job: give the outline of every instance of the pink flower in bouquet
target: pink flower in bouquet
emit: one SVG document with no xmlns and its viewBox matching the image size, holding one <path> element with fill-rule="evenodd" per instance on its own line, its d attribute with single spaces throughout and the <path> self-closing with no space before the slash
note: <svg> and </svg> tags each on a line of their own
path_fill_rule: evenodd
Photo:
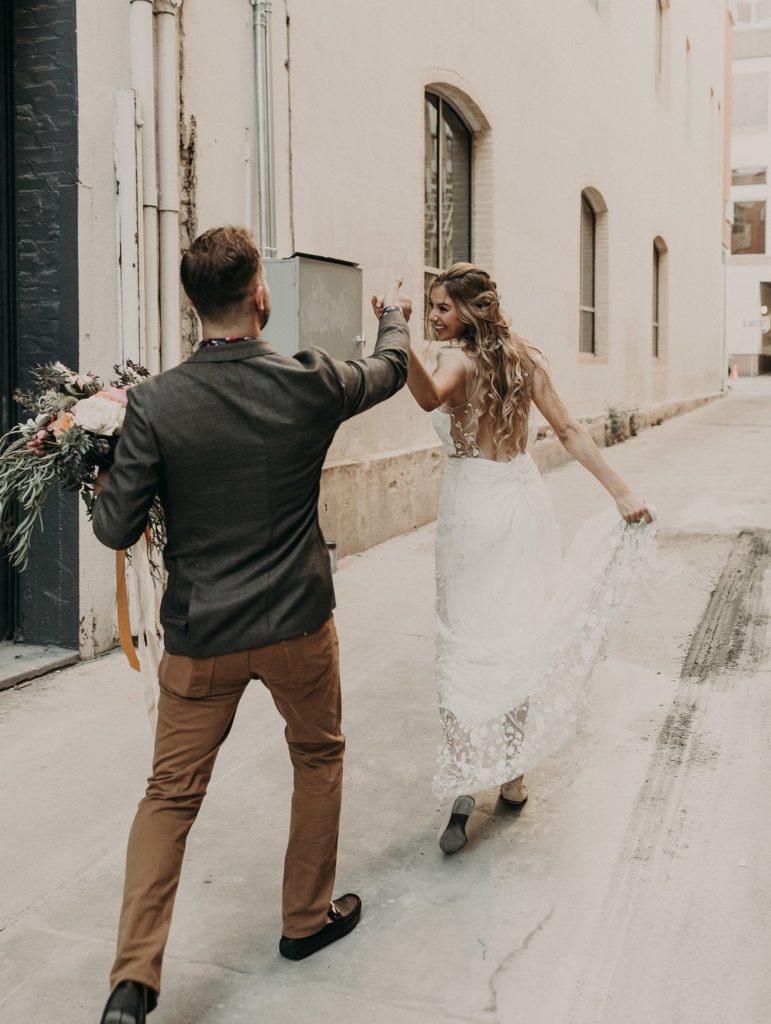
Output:
<svg viewBox="0 0 771 1024">
<path fill-rule="evenodd" d="M 76 403 L 72 410 L 75 423 L 83 429 L 96 435 L 111 436 L 120 432 L 125 414 L 125 408 L 118 400 L 110 396 L 105 396 L 102 391 L 88 398 L 82 399 Z"/>
<path fill-rule="evenodd" d="M 118 402 L 124 409 L 127 405 L 127 389 L 113 386 L 106 386 L 96 393 L 95 397 L 103 397 Z"/>
<path fill-rule="evenodd" d="M 60 412 L 56 419 L 51 422 L 48 426 L 48 431 L 52 432 L 57 441 L 61 438 L 63 434 L 70 430 L 73 426 L 75 422 L 73 414 L 66 412 Z"/>
<path fill-rule="evenodd" d="M 37 431 L 27 443 L 26 445 L 27 449 L 37 455 L 43 455 L 45 442 L 48 438 L 48 433 L 46 428 Z"/>
<path fill-rule="evenodd" d="M 94 382 L 94 378 L 86 374 L 75 374 L 73 378 L 73 382 L 81 391 Z"/>
</svg>

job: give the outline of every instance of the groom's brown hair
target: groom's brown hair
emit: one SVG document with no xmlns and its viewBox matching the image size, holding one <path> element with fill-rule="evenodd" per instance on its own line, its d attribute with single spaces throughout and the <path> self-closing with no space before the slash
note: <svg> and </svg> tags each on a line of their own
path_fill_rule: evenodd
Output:
<svg viewBox="0 0 771 1024">
<path fill-rule="evenodd" d="M 253 294 L 256 277 L 261 276 L 262 264 L 261 256 L 250 231 L 244 227 L 228 225 L 209 229 L 195 239 L 181 260 L 181 279 L 185 292 L 200 315 L 213 319 L 232 313 Z"/>
</svg>

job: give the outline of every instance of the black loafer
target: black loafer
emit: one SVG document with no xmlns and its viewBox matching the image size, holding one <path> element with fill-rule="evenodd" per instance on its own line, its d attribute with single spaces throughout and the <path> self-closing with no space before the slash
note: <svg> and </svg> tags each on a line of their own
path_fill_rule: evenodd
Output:
<svg viewBox="0 0 771 1024">
<path fill-rule="evenodd" d="M 110 995 L 101 1019 L 101 1024 L 145 1024 L 147 1014 L 153 1010 L 157 1003 L 156 992 L 141 983 L 129 980 L 119 983 Z"/>
<path fill-rule="evenodd" d="M 355 894 L 349 893 L 332 901 L 328 914 L 329 922 L 312 935 L 300 938 L 290 938 L 282 935 L 279 944 L 279 953 L 290 960 L 299 961 L 343 937 L 354 929 L 360 918 L 362 904 L 360 898 Z"/>
<path fill-rule="evenodd" d="M 453 854 L 464 848 L 468 841 L 465 829 L 467 821 L 475 805 L 474 797 L 467 795 L 460 795 L 454 802 L 448 823 L 439 841 L 440 848 L 444 854 Z"/>
</svg>

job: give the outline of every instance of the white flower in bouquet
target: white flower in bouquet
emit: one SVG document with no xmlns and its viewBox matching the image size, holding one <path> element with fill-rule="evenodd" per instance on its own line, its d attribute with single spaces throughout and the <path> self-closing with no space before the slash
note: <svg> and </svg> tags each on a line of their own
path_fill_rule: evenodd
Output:
<svg viewBox="0 0 771 1024">
<path fill-rule="evenodd" d="M 106 436 L 111 436 L 120 432 L 125 414 L 125 408 L 121 403 L 102 391 L 88 398 L 82 399 L 75 404 L 71 410 L 76 424 L 90 433 Z"/>
</svg>

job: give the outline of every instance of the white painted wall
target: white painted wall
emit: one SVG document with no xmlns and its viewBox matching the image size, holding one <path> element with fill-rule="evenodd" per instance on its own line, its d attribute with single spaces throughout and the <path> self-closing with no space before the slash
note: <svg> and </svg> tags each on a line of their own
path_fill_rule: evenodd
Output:
<svg viewBox="0 0 771 1024">
<path fill-rule="evenodd" d="M 274 5 L 274 63 L 280 256 L 296 250 L 360 262 L 365 294 L 402 269 L 417 299 L 421 288 L 423 232 L 423 89 L 430 82 L 446 82 L 464 89 L 491 122 L 494 156 L 492 267 L 517 329 L 547 351 L 564 393 L 579 414 L 592 414 L 613 402 L 649 403 L 719 390 L 722 308 L 720 253 L 725 4 L 682 0 L 668 9 L 664 77 L 656 79 L 654 53 L 654 4 L 614 5 L 603 15 L 587 0 L 568 0 L 557 19 L 549 5 L 515 5 L 496 0 L 446 0 L 439 6 L 398 1 L 383 7 L 347 0 L 330 5 L 303 0 Z M 214 10 L 203 0 L 185 0 L 185 104 L 199 123 L 199 228 L 246 216 L 248 183 L 243 147 L 250 136 L 252 102 L 247 3 L 222 3 Z M 610 223 L 610 354 L 607 364 L 581 362 L 577 354 L 579 192 L 588 184 L 600 189 L 608 204 Z M 342 457 L 407 446 L 430 438 L 430 426 L 405 397 L 344 430 L 333 453 Z M 650 357 L 651 246 L 657 234 L 669 245 L 670 309 L 668 357 L 655 363 Z M 291 178 L 288 145 L 288 85 L 291 89 L 292 131 Z M 290 65 L 288 73 L 285 13 L 289 16 Z M 294 239 L 288 224 L 291 187 Z"/>
<path fill-rule="evenodd" d="M 112 366 L 122 358 L 119 334 L 117 212 L 114 153 L 114 90 L 130 88 L 128 19 L 129 3 L 118 0 L 78 0 L 79 151 L 79 280 L 80 368 L 109 378 Z M 80 614 L 81 654 L 87 658 L 111 646 L 114 638 L 115 579 L 114 554 L 98 543 L 82 507 L 80 523 Z"/>
<path fill-rule="evenodd" d="M 426 85 L 440 83 L 465 91 L 489 122 L 490 188 L 480 199 L 481 244 L 517 330 L 547 352 L 559 389 L 578 416 L 601 414 L 609 404 L 649 404 L 716 393 L 721 387 L 723 290 L 721 258 L 724 88 L 726 10 L 724 0 L 674 0 L 666 14 L 664 73 L 659 79 L 655 65 L 655 2 L 564 0 L 559 6 L 494 0 L 444 0 L 440 3 L 273 0 L 273 39 L 278 255 L 299 251 L 354 261 L 362 266 L 368 350 L 376 333 L 367 297 L 400 271 L 417 302 L 412 335 L 422 338 L 423 206 L 423 98 Z M 251 6 L 248 0 L 184 0 L 182 12 L 182 90 L 185 118 L 197 118 L 197 214 L 199 231 L 226 222 L 257 224 L 253 182 L 254 119 Z M 128 0 L 80 0 L 82 191 L 81 225 L 82 363 L 102 370 L 114 360 L 116 304 L 115 204 L 112 159 L 112 91 L 129 86 Z M 601 192 L 609 209 L 609 351 L 606 361 L 578 354 L 579 218 L 581 190 L 591 186 Z M 433 441 L 430 421 L 405 394 L 343 427 L 330 455 L 334 461 L 410 449 Z M 663 358 L 651 357 L 652 245 L 658 235 L 668 244 L 668 320 Z"/>
</svg>

